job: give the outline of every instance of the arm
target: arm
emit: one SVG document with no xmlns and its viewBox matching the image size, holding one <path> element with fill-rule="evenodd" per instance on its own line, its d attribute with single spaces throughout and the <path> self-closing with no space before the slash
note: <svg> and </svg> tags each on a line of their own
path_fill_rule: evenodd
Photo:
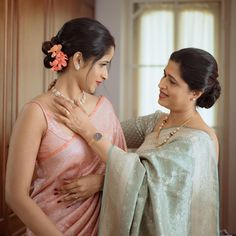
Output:
<svg viewBox="0 0 236 236">
<path fill-rule="evenodd" d="M 6 200 L 9 205 L 30 230 L 34 232 L 38 236 L 49 236 L 53 235 L 58 236 L 62 236 L 62 233 L 60 233 L 49 219 L 30 197 L 29 192 L 37 155 L 38 150 L 44 130 L 46 129 L 46 125 L 44 116 L 41 110 L 34 104 L 28 104 L 20 115 L 14 127 L 11 139 L 8 158 L 6 176 Z"/>
<path fill-rule="evenodd" d="M 121 122 L 121 124 L 125 137 L 125 138 L 127 145 L 128 148 L 138 148 L 143 142 L 148 131 L 149 132 L 153 130 L 151 129 L 153 129 L 159 113 L 154 113 L 152 114 L 135 118 L 125 121 Z"/>
</svg>

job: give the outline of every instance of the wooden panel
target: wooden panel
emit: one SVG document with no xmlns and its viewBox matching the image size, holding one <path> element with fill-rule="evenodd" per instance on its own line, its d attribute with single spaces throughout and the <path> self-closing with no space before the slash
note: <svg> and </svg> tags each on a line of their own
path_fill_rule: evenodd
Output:
<svg viewBox="0 0 236 236">
<path fill-rule="evenodd" d="M 1 153 L 0 160 L 0 177 L 1 181 L 0 186 L 0 231 L 1 233 L 3 219 L 4 215 L 3 214 L 3 192 L 4 182 L 3 184 L 4 176 L 4 158 L 3 153 L 4 155 L 3 132 L 4 110 L 4 105 L 3 107 L 4 99 L 4 90 L 5 85 L 4 76 L 4 54 L 5 56 L 4 49 L 5 49 L 4 42 L 5 28 L 4 30 L 5 16 L 5 10 L 4 12 L 5 7 L 5 3 L 4 1 L 0 1 L 0 31 L 2 32 L 0 35 L 0 85 L 0 136 L 1 140 L 0 145 L 0 155 Z"/>
<path fill-rule="evenodd" d="M 0 236 L 16 236 L 21 235 L 26 230 L 23 224 L 17 217 L 7 206 L 4 199 L 5 173 L 5 167 L 7 156 L 8 146 L 9 140 L 13 125 L 20 110 L 25 103 L 44 91 L 48 87 L 49 79 L 55 77 L 55 74 L 43 68 L 43 54 L 41 51 L 41 45 L 43 41 L 48 39 L 55 34 L 64 22 L 72 18 L 83 16 L 94 17 L 94 0 L 70 0 L 68 5 L 68 0 L 60 0 L 60 4 L 55 0 L 45 0 L 41 1 L 31 0 L 0 0 L 0 93 L 0 150 L 1 154 L 0 159 Z"/>
<path fill-rule="evenodd" d="M 19 12 L 19 21 L 18 25 L 19 29 L 18 38 L 19 36 L 18 51 L 18 91 L 18 104 L 20 110 L 24 104 L 43 91 L 43 67 L 41 47 L 44 36 L 44 2 L 42 1 L 22 0 L 18 0 Z"/>
</svg>

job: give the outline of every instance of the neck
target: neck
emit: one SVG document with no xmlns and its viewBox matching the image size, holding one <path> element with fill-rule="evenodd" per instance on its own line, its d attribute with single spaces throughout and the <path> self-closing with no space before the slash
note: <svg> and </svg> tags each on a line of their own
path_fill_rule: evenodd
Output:
<svg viewBox="0 0 236 236">
<path fill-rule="evenodd" d="M 59 77 L 57 80 L 56 84 L 53 86 L 58 90 L 65 96 L 72 100 L 79 99 L 77 98 L 81 95 L 82 91 L 79 86 L 76 80 L 75 79 L 71 79 L 67 77 Z"/>
<path fill-rule="evenodd" d="M 181 124 L 185 121 L 193 117 L 193 116 L 197 114 L 197 112 L 195 108 L 194 109 L 190 109 L 186 111 L 180 112 L 171 111 L 168 117 L 168 125 L 173 125 L 177 126 Z"/>
</svg>

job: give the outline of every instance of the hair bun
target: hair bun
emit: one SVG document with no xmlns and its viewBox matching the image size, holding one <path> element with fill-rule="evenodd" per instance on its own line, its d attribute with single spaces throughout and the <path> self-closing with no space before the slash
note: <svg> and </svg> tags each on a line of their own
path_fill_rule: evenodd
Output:
<svg viewBox="0 0 236 236">
<path fill-rule="evenodd" d="M 216 100 L 220 97 L 221 91 L 221 87 L 218 80 L 215 78 L 210 80 L 212 81 L 211 83 L 206 89 L 204 93 L 198 98 L 197 103 L 198 106 L 204 108 L 209 108 L 213 106 Z"/>
</svg>

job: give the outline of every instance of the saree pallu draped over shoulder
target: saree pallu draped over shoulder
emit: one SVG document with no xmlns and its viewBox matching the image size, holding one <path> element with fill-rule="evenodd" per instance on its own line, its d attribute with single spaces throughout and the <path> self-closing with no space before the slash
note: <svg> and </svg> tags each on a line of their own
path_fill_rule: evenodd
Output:
<svg viewBox="0 0 236 236">
<path fill-rule="evenodd" d="M 126 236 L 130 235 L 135 236 L 219 236 L 219 201 L 218 172 L 215 147 L 213 142 L 209 135 L 202 131 L 189 128 L 183 128 L 170 142 L 156 149 L 156 140 L 153 142 L 155 134 L 150 131 L 146 136 L 143 145 L 134 153 L 128 153 L 114 146 L 112 146 L 109 152 L 109 158 L 106 169 L 106 174 L 103 193 L 102 208 L 100 217 L 99 236 Z M 169 130 L 164 130 L 162 134 L 163 138 L 168 134 Z"/>
</svg>

